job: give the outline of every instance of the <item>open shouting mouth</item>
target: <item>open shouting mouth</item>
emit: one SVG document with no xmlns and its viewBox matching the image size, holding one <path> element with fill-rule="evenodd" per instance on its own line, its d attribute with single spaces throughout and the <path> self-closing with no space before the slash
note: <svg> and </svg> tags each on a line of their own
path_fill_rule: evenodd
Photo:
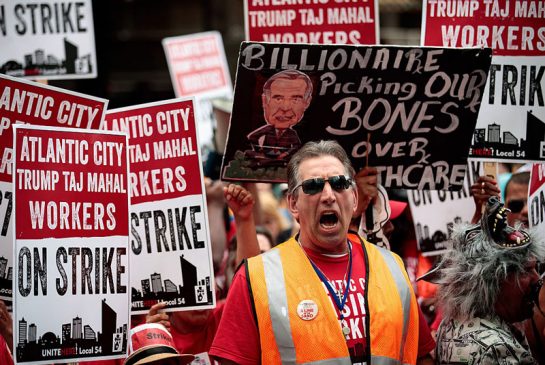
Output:
<svg viewBox="0 0 545 365">
<path fill-rule="evenodd" d="M 335 227 L 339 220 L 339 218 L 336 212 L 325 212 L 321 214 L 320 219 L 320 225 L 325 228 L 328 229 Z"/>
</svg>

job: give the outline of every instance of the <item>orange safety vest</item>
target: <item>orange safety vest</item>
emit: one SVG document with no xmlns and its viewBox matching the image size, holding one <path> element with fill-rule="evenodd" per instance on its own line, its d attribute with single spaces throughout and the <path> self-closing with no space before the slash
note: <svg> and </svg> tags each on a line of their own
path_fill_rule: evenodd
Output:
<svg viewBox="0 0 545 365">
<path fill-rule="evenodd" d="M 262 255 L 248 259 L 246 265 L 249 286 L 254 305 L 260 337 L 262 364 L 306 364 L 315 362 L 321 364 L 351 364 L 350 355 L 335 312 L 319 278 L 294 237 Z M 366 317 L 367 352 L 371 356 L 366 362 L 370 365 L 393 365 L 416 364 L 418 350 L 419 316 L 416 299 L 400 258 L 389 251 L 362 240 L 356 235 L 350 234 L 349 239 L 352 244 L 363 244 L 367 270 L 365 295 Z M 297 305 L 304 300 L 312 300 L 317 304 L 318 314 L 313 320 L 302 320 L 297 313 Z"/>
</svg>

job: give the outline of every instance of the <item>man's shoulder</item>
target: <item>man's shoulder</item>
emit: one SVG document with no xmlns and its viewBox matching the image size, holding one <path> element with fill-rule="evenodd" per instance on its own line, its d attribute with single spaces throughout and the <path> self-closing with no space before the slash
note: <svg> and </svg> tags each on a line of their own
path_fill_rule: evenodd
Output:
<svg viewBox="0 0 545 365">
<path fill-rule="evenodd" d="M 251 272 L 255 266 L 255 263 L 261 261 L 268 256 L 270 260 L 272 255 L 278 257 L 280 250 L 284 248 L 293 246 L 294 242 L 297 245 L 296 241 L 291 236 L 288 240 L 280 244 L 279 244 L 267 251 L 258 255 L 248 258 L 244 262 L 243 267 L 237 271 L 243 271 L 248 270 Z M 246 272 L 239 274 L 247 277 Z"/>
<path fill-rule="evenodd" d="M 351 242 L 357 247 L 361 246 L 364 251 L 364 254 L 376 255 L 379 254 L 383 257 L 386 256 L 392 256 L 397 260 L 400 265 L 404 267 L 403 262 L 400 256 L 394 252 L 385 248 L 372 243 L 368 241 L 357 233 L 352 231 L 350 231 L 348 236 Z"/>
<path fill-rule="evenodd" d="M 448 341 L 453 340 L 460 342 L 469 342 L 474 341 L 483 346 L 491 346 L 497 343 L 502 343 L 504 338 L 511 337 L 500 324 L 493 321 L 481 318 L 473 318 L 463 321 L 453 320 L 443 323 L 441 331 L 442 337 L 439 339 Z"/>
</svg>

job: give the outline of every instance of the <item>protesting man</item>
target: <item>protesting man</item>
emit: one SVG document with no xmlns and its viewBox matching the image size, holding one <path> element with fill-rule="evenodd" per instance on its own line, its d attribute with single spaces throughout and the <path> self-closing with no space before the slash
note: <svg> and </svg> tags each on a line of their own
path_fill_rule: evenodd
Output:
<svg viewBox="0 0 545 365">
<path fill-rule="evenodd" d="M 272 75 L 263 86 L 262 102 L 265 120 L 267 124 L 251 132 L 247 137 L 253 149 L 245 152 L 247 158 L 254 159 L 254 165 L 261 167 L 285 166 L 291 156 L 302 144 L 296 131 L 292 129 L 302 118 L 311 101 L 313 87 L 310 78 L 305 74 L 296 70 L 285 70 Z"/>
<path fill-rule="evenodd" d="M 507 216 L 509 225 L 513 226 L 517 223 L 522 224 L 524 228 L 529 227 L 528 214 L 528 205 L 527 205 L 530 180 L 530 171 L 515 172 L 508 181 L 505 187 L 505 206 L 511 211 Z"/>
<path fill-rule="evenodd" d="M 536 364 L 529 350 L 525 337 L 513 324 L 531 317 L 539 288 L 539 277 L 536 271 L 536 261 L 544 258 L 545 250 L 542 241 L 537 241 L 523 230 L 516 230 L 507 224 L 507 211 L 495 195 L 488 200 L 486 210 L 479 224 L 456 229 L 453 235 L 453 249 L 444 255 L 435 272 L 435 281 L 439 283 L 438 296 L 443 316 L 443 321 L 438 332 L 436 356 L 439 364 Z"/>
<path fill-rule="evenodd" d="M 507 224 L 513 227 L 517 224 L 521 224 L 523 228 L 528 228 L 528 208 L 527 204 L 530 179 L 530 174 L 528 171 L 514 172 L 505 185 L 505 190 L 504 194 L 505 200 L 505 207 L 508 209 L 507 214 Z M 489 197 L 494 196 L 500 197 L 501 192 L 495 179 L 489 176 L 479 176 L 477 180 L 471 187 L 471 191 L 476 205 L 476 209 L 471 223 L 477 223 L 481 219 L 482 213 L 482 208 L 487 202 Z"/>
<path fill-rule="evenodd" d="M 418 349 L 419 323 L 417 303 L 400 258 L 388 251 L 363 241 L 356 235 L 348 234 L 348 229 L 357 205 L 358 193 L 354 185 L 354 171 L 343 148 L 334 141 L 309 142 L 293 155 L 288 165 L 288 199 L 290 211 L 300 225 L 300 232 L 297 236 L 261 255 L 247 260 L 244 270 L 239 270 L 231 287 L 221 322 L 210 352 L 225 364 L 266 364 L 322 362 L 340 364 L 378 363 L 391 364 L 416 364 Z"/>
<path fill-rule="evenodd" d="M 514 226 L 519 223 L 523 228 L 529 227 L 529 218 L 528 195 L 530 180 L 530 172 L 522 170 L 512 174 L 505 187 L 505 205 L 510 211 L 507 215 L 508 224 Z M 535 306 L 533 316 L 524 322 L 524 330 L 533 356 L 539 364 L 545 364 L 545 314 L 542 308 L 545 308 L 545 289 L 542 289 Z"/>
</svg>

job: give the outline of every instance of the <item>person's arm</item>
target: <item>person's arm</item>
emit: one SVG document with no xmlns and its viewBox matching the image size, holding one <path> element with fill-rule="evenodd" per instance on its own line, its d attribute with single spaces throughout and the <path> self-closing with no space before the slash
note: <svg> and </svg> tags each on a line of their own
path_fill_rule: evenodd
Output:
<svg viewBox="0 0 545 365">
<path fill-rule="evenodd" d="M 361 216 L 365 211 L 371 202 L 372 202 L 376 199 L 378 195 L 377 184 L 378 177 L 377 176 L 378 172 L 376 168 L 372 167 L 366 167 L 361 170 L 355 175 L 355 181 L 358 192 L 358 203 L 356 212 L 354 216 Z"/>
<path fill-rule="evenodd" d="M 213 261 L 215 267 L 218 267 L 222 261 L 227 244 L 227 237 L 224 219 L 224 215 L 225 201 L 222 193 L 223 189 L 223 184 L 218 180 L 215 181 L 207 178 L 205 181 L 205 188 L 207 200 L 207 206 L 209 222 L 214 222 L 214 224 L 210 224 L 210 233 Z"/>
<path fill-rule="evenodd" d="M 378 197 L 377 178 L 377 172 L 376 168 L 370 167 L 365 167 L 355 175 L 355 183 L 358 194 L 358 198 L 356 211 L 353 215 L 351 220 L 350 229 L 354 231 L 359 231 L 361 220 L 370 204 Z"/>
<path fill-rule="evenodd" d="M 252 196 L 254 200 L 253 210 L 253 214 L 254 220 L 255 225 L 262 225 L 264 220 L 262 210 L 261 204 L 257 187 L 256 183 L 245 183 L 241 185 L 252 195 Z"/>
<path fill-rule="evenodd" d="M 419 339 L 418 346 L 417 365 L 433 365 L 435 361 L 432 355 L 435 349 L 436 344 L 429 327 L 423 314 L 420 306 L 418 306 L 419 318 Z"/>
<path fill-rule="evenodd" d="M 4 302 L 0 299 L 0 334 L 4 339 L 9 349 L 13 349 L 13 334 L 12 319 L 10 314 Z"/>
<path fill-rule="evenodd" d="M 243 259 L 255 256 L 260 254 L 259 246 L 256 233 L 256 227 L 253 214 L 254 198 L 248 191 L 241 186 L 233 184 L 229 184 L 224 190 L 224 195 L 229 207 L 233 212 L 236 225 L 236 231 L 237 247 L 236 260 L 237 266 Z"/>
<path fill-rule="evenodd" d="M 495 179 L 489 176 L 480 176 L 477 180 L 471 187 L 471 191 L 475 204 L 475 211 L 471 223 L 475 224 L 479 222 L 482 216 L 483 208 L 488 200 L 488 198 L 492 196 L 496 196 L 500 197 L 500 190 Z"/>
<path fill-rule="evenodd" d="M 251 143 L 253 148 L 258 147 L 262 147 L 259 141 L 262 136 L 266 134 L 266 126 L 262 126 L 248 134 L 247 137 L 248 141 Z"/>
<path fill-rule="evenodd" d="M 259 333 L 252 302 L 250 296 L 246 272 L 244 267 L 240 267 L 236 274 L 229 291 L 228 297 L 222 312 L 221 319 L 208 354 L 221 363 L 228 364 L 255 365 L 261 363 L 261 350 Z"/>
<path fill-rule="evenodd" d="M 164 312 L 159 312 L 167 305 L 166 302 L 159 302 L 151 307 L 148 312 L 146 316 L 146 323 L 157 323 L 163 325 L 166 329 L 170 331 L 170 327 L 171 325 L 170 320 L 168 314 Z"/>
</svg>

